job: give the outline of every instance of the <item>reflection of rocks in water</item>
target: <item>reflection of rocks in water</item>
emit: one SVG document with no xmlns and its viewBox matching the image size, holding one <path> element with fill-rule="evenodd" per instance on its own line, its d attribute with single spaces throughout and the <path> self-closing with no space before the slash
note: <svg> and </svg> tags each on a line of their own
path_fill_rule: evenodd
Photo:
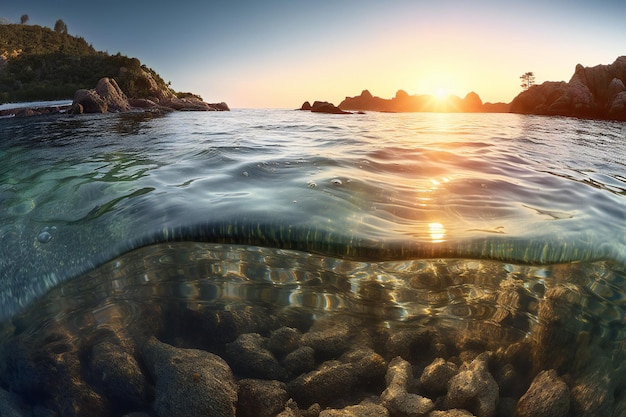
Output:
<svg viewBox="0 0 626 417">
<path fill-rule="evenodd" d="M 0 413 L 10 409 L 14 415 L 119 416 L 135 412 L 150 416 L 181 415 L 296 416 L 327 417 L 359 415 L 448 417 L 453 416 L 621 416 L 626 405 L 626 363 L 623 342 L 605 336 L 621 334 L 620 329 L 603 332 L 604 327 L 616 326 L 614 316 L 596 316 L 589 311 L 606 311 L 589 292 L 608 294 L 605 283 L 589 272 L 573 274 L 569 282 L 563 270 L 552 280 L 549 270 L 474 261 L 423 261 L 369 266 L 362 263 L 321 262 L 311 255 L 252 248 L 239 252 L 237 247 L 171 244 L 166 247 L 152 247 L 58 288 L 29 310 L 1 328 L 0 351 Z M 280 281 L 272 282 L 267 278 L 280 269 Z M 463 308 L 462 314 L 447 304 Z"/>
</svg>

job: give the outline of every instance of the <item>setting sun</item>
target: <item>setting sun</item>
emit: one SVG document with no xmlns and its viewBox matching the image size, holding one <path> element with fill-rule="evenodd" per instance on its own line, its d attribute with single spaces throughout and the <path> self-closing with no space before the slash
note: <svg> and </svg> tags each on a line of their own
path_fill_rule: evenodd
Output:
<svg viewBox="0 0 626 417">
<path fill-rule="evenodd" d="M 448 95 L 448 93 L 446 89 L 442 87 L 438 87 L 435 91 L 434 93 L 434 97 L 435 97 L 437 101 L 444 101 L 447 99 Z"/>
</svg>

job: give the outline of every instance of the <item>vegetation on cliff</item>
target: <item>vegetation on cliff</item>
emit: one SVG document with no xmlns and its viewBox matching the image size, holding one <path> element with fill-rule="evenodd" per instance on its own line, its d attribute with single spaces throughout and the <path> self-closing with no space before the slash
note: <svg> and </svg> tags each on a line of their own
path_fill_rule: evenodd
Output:
<svg viewBox="0 0 626 417">
<path fill-rule="evenodd" d="M 169 87 L 158 74 L 144 65 L 136 58 L 130 58 L 120 54 L 110 55 L 106 52 L 96 51 L 85 39 L 67 34 L 66 31 L 52 29 L 35 25 L 13 24 L 0 25 L 0 103 L 7 102 L 64 99 L 71 99 L 78 89 L 92 88 L 103 77 L 115 78 L 120 87 L 130 98 L 148 98 L 151 86 L 151 77 L 161 90 L 170 91 Z"/>
</svg>

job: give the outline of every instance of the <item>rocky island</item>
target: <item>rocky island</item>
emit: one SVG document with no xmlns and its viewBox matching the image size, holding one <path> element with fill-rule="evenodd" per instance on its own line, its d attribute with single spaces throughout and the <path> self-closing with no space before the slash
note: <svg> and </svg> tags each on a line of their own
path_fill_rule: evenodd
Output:
<svg viewBox="0 0 626 417">
<path fill-rule="evenodd" d="M 518 95 L 511 103 L 511 112 L 526 114 L 570 116 L 582 118 L 619 120 L 626 121 L 626 56 L 620 56 L 612 64 L 589 67 L 585 67 L 580 64 L 576 66 L 575 71 L 569 82 L 545 82 L 539 85 L 534 85 Z"/>
<path fill-rule="evenodd" d="M 363 90 L 359 96 L 347 97 L 337 106 L 325 101 L 315 101 L 312 106 L 307 100 L 298 110 L 307 110 L 312 112 L 336 114 L 352 114 L 351 111 L 402 112 L 509 112 L 509 104 L 503 103 L 483 103 L 479 96 L 474 92 L 470 92 L 462 99 L 451 94 L 443 99 L 438 99 L 430 95 L 410 95 L 403 90 L 399 90 L 393 99 L 385 99 L 374 96 L 367 90 Z"/>
<path fill-rule="evenodd" d="M 364 90 L 359 96 L 351 97 L 347 97 L 339 104 L 339 108 L 346 110 L 364 110 L 386 112 L 508 112 L 508 105 L 504 103 L 498 103 L 494 104 L 488 103 L 484 104 L 477 93 L 473 92 L 469 92 L 462 100 L 459 96 L 450 95 L 441 100 L 427 94 L 419 95 L 409 95 L 406 91 L 402 90 L 397 91 L 395 97 L 391 99 L 385 99 L 378 97 L 372 95 L 368 90 Z"/>
</svg>

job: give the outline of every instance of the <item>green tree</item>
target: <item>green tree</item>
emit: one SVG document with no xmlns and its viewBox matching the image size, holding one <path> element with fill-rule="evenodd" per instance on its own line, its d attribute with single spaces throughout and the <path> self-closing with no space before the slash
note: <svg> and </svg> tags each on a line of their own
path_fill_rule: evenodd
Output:
<svg viewBox="0 0 626 417">
<path fill-rule="evenodd" d="M 524 91 L 528 90 L 531 87 L 535 84 L 535 77 L 533 72 L 527 72 L 520 76 L 521 81 L 521 86 Z"/>
<path fill-rule="evenodd" d="M 67 26 L 63 20 L 59 19 L 60 20 L 57 20 L 54 27 L 54 31 L 58 33 L 60 33 L 67 34 L 68 32 Z"/>
<path fill-rule="evenodd" d="M 26 24 L 26 23 L 29 19 L 29 18 L 28 14 L 24 14 L 22 15 L 20 20 L 21 24 Z"/>
</svg>

